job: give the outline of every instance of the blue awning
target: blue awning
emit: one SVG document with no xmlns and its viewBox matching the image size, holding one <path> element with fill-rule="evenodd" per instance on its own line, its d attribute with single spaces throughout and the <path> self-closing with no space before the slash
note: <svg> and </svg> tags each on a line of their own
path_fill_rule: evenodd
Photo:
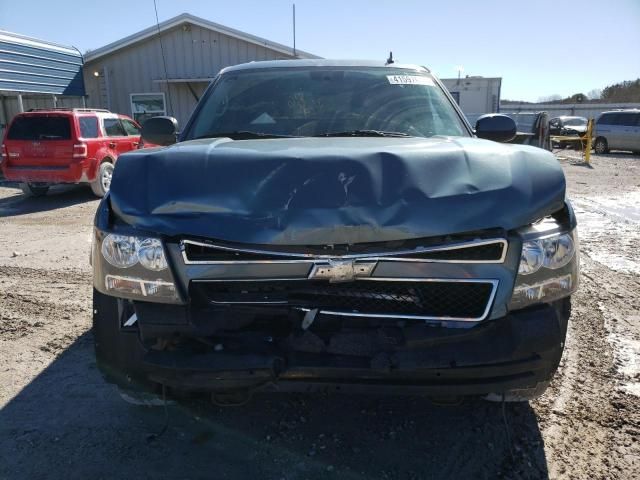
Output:
<svg viewBox="0 0 640 480">
<path fill-rule="evenodd" d="M 83 57 L 77 49 L 39 40 L 0 30 L 0 92 L 35 93 L 75 96 L 85 96 L 85 89 L 82 73 Z"/>
</svg>

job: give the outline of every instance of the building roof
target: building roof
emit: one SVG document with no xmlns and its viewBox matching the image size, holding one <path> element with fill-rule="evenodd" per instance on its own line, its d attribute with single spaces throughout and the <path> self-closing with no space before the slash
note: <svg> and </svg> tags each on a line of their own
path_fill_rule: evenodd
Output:
<svg viewBox="0 0 640 480">
<path fill-rule="evenodd" d="M 382 67 L 409 70 L 428 73 L 430 71 L 425 67 L 408 64 L 396 64 L 398 63 L 387 64 L 383 61 L 367 60 L 339 60 L 317 59 L 299 59 L 297 60 L 277 60 L 255 61 L 227 67 L 220 72 L 223 73 L 231 71 L 251 69 L 266 68 L 309 67 Z"/>
<path fill-rule="evenodd" d="M 85 54 L 85 61 L 89 62 L 105 56 L 124 48 L 152 37 L 158 34 L 184 24 L 191 24 L 257 45 L 288 55 L 293 56 L 293 49 L 290 47 L 219 24 L 207 20 L 187 13 L 184 13 L 177 16 L 150 27 L 102 47 L 91 51 Z M 296 49 L 296 55 L 301 58 L 322 58 L 307 52 Z"/>
<path fill-rule="evenodd" d="M 10 32 L 0 30 L 0 91 L 7 92 L 82 96 L 85 94 L 82 73 L 83 58 L 80 52 L 75 48 L 33 38 Z"/>
</svg>

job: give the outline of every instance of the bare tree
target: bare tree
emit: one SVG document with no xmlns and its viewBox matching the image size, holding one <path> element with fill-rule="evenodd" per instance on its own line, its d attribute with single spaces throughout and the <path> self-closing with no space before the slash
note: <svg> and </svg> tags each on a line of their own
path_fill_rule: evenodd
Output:
<svg viewBox="0 0 640 480">
<path fill-rule="evenodd" d="M 587 96 L 589 100 L 597 100 L 601 99 L 602 94 L 602 90 L 598 88 L 590 90 L 587 94 Z"/>
<path fill-rule="evenodd" d="M 540 103 L 544 103 L 557 101 L 562 100 L 562 96 L 558 94 L 552 94 L 554 95 L 543 96 L 538 98 L 538 102 Z"/>
</svg>

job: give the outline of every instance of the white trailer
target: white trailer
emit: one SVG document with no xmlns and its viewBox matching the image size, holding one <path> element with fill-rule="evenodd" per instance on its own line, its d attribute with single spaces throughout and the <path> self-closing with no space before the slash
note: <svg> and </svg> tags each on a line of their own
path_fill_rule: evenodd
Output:
<svg viewBox="0 0 640 480">
<path fill-rule="evenodd" d="M 498 77 L 467 76 L 462 78 L 452 78 L 440 79 L 457 102 L 465 114 L 469 118 L 476 118 L 481 114 L 498 112 L 500 107 L 500 94 L 502 78 Z"/>
</svg>

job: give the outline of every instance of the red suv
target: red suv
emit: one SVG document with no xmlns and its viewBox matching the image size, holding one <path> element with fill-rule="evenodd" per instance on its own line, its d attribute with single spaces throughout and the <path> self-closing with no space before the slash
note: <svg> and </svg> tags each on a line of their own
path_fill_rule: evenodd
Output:
<svg viewBox="0 0 640 480">
<path fill-rule="evenodd" d="M 106 110 L 90 109 L 52 109 L 50 110 L 34 110 L 16 115 L 7 129 L 1 149 L 2 155 L 2 172 L 7 180 L 21 182 L 21 187 L 26 194 L 36 196 L 45 195 L 51 185 L 65 183 L 89 183 L 94 193 L 101 198 L 109 189 L 114 165 L 119 155 L 140 146 L 140 126 L 129 117 L 112 113 Z"/>
</svg>

